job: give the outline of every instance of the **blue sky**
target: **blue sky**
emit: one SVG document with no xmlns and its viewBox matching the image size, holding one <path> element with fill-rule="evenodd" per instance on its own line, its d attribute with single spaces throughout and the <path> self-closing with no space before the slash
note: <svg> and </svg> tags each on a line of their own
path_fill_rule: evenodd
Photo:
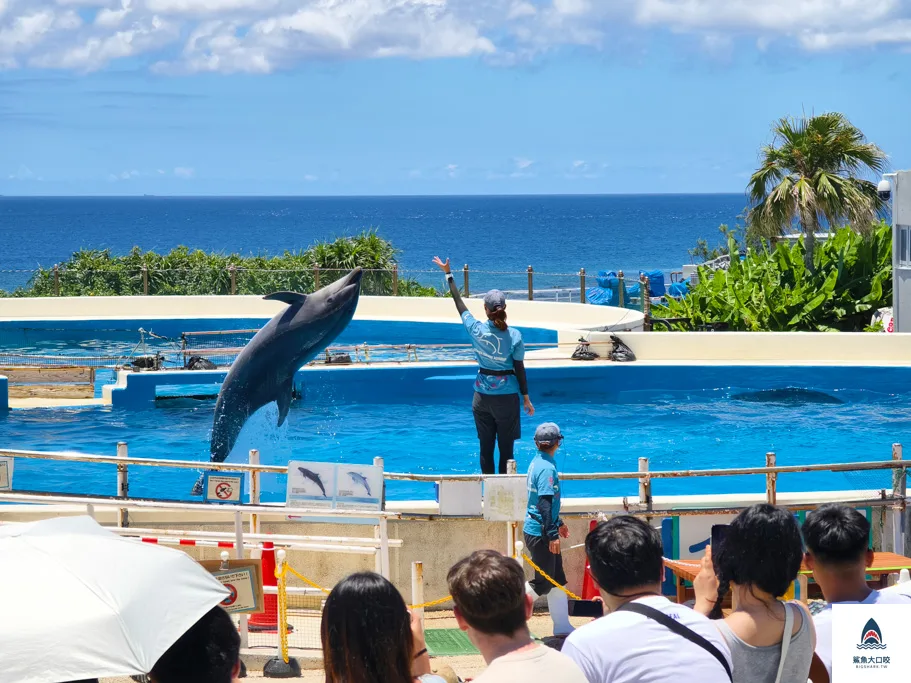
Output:
<svg viewBox="0 0 911 683">
<path fill-rule="evenodd" d="M 0 0 L 0 194 L 385 194 L 741 192 L 775 118 L 807 112 L 842 111 L 890 155 L 895 168 L 911 167 L 911 50 L 911 0 L 344 0 Z"/>
</svg>

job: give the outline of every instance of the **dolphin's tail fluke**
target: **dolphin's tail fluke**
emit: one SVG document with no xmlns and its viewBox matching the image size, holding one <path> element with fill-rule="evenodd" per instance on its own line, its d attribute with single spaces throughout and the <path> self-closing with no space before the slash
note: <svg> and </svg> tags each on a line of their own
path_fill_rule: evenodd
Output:
<svg viewBox="0 0 911 683">
<path fill-rule="evenodd" d="M 203 493 L 204 473 L 200 473 L 198 480 L 195 482 L 191 491 L 191 495 L 196 496 L 201 496 Z"/>
</svg>

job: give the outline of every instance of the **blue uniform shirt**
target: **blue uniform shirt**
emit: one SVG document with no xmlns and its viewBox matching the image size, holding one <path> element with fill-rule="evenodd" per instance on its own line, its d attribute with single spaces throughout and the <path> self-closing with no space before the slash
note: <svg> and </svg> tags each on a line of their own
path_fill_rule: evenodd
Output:
<svg viewBox="0 0 911 683">
<path fill-rule="evenodd" d="M 505 332 L 500 330 L 490 321 L 480 322 L 470 314 L 467 310 L 462 315 L 463 322 L 470 335 L 470 339 L 480 366 L 490 370 L 514 370 L 514 361 L 524 361 L 525 355 L 524 343 L 520 332 L 511 326 Z M 518 379 L 513 375 L 503 376 L 484 375 L 479 373 L 475 381 L 474 388 L 478 393 L 492 395 L 503 395 L 519 393 Z"/>
<path fill-rule="evenodd" d="M 532 536 L 542 536 L 544 532 L 541 516 L 537 506 L 539 497 L 549 495 L 553 496 L 552 513 L 552 522 L 555 529 L 560 527 L 560 501 L 561 497 L 559 478 L 555 462 L 551 456 L 539 451 L 529 466 L 527 477 L 528 505 L 524 526 L 524 532 Z"/>
</svg>

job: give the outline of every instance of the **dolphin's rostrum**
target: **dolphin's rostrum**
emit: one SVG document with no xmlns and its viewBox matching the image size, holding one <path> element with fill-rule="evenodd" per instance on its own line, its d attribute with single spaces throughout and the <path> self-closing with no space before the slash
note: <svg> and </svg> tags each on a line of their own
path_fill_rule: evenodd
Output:
<svg viewBox="0 0 911 683">
<path fill-rule="evenodd" d="M 256 410 L 274 401 L 278 407 L 278 426 L 282 425 L 287 417 L 291 402 L 294 375 L 300 368 L 319 354 L 346 328 L 353 316 L 357 305 L 363 271 L 357 268 L 345 276 L 310 295 L 288 292 L 273 293 L 263 298 L 283 302 L 289 305 L 272 318 L 249 342 L 235 360 L 221 388 L 215 409 L 210 446 L 211 462 L 223 462 L 231 451 L 245 422 Z M 201 491 L 201 482 L 197 482 L 196 492 Z"/>
<path fill-rule="evenodd" d="M 299 471 L 304 478 L 309 480 L 313 482 L 318 486 L 322 493 L 325 498 L 327 495 L 322 481 L 318 473 L 312 471 L 306 468 L 302 467 L 298 467 Z"/>
</svg>

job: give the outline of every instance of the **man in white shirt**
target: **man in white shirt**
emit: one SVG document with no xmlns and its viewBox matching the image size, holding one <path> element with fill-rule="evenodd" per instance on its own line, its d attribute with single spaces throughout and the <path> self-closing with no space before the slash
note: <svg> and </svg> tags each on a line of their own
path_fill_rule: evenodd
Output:
<svg viewBox="0 0 911 683">
<path fill-rule="evenodd" d="M 481 653 L 488 665 L 487 669 L 474 679 L 475 683 L 513 683 L 529 681 L 551 681 L 555 683 L 588 683 L 580 670 L 569 658 L 557 651 L 532 640 L 527 624 L 533 609 L 533 597 L 526 593 L 524 571 L 516 561 L 492 550 L 480 550 L 458 562 L 450 569 L 447 578 L 455 608 L 454 613 L 459 626 Z"/>
<path fill-rule="evenodd" d="M 864 604 L 887 603 L 911 604 L 911 597 L 894 588 L 881 591 L 870 588 L 866 581 L 866 568 L 872 565 L 873 553 L 869 548 L 870 524 L 864 515 L 854 508 L 839 504 L 828 504 L 808 513 L 801 530 L 806 548 L 805 562 L 829 605 L 813 618 L 816 631 L 816 648 L 810 676 L 813 683 L 824 683 L 831 679 L 832 659 L 832 603 L 859 603 Z"/>
<path fill-rule="evenodd" d="M 715 625 L 704 616 L 687 607 L 673 603 L 662 595 L 661 588 L 664 576 L 663 549 L 659 533 L 642 520 L 631 516 L 619 516 L 599 525 L 586 537 L 586 548 L 592 575 L 600 590 L 607 615 L 577 629 L 568 638 L 561 650 L 577 663 L 591 683 L 678 683 L 682 678 L 703 683 L 730 683 L 731 654 L 728 647 Z"/>
</svg>

